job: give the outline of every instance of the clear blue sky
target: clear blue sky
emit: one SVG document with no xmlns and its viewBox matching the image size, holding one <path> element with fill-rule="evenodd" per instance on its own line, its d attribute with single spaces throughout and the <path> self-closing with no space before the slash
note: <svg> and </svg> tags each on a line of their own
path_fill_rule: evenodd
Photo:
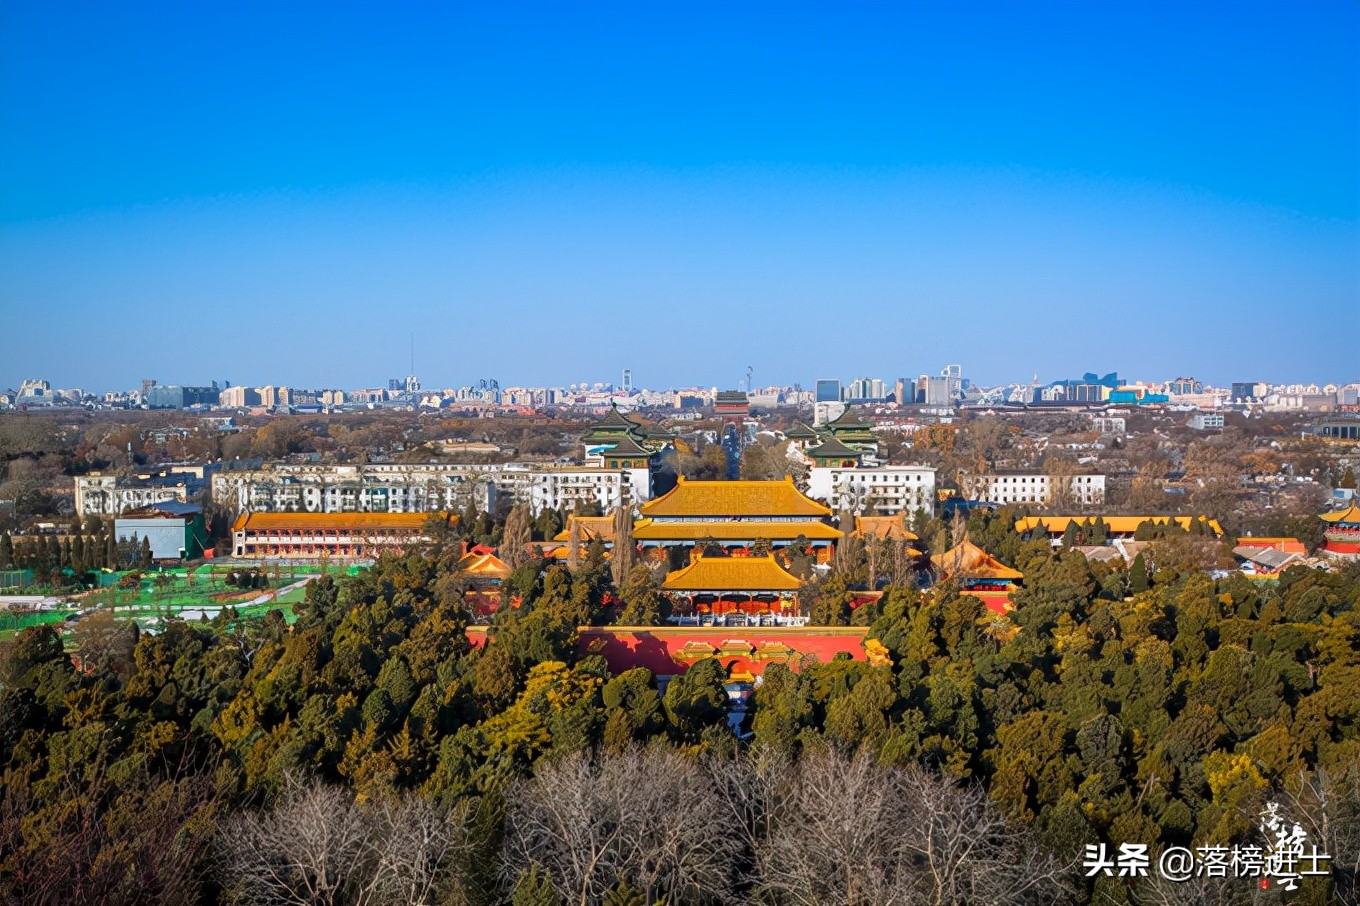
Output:
<svg viewBox="0 0 1360 906">
<path fill-rule="evenodd" d="M 443 387 L 495 376 L 504 384 L 613 380 L 627 366 L 643 386 L 736 385 L 750 364 L 757 384 L 919 374 L 956 361 L 982 383 L 1116 370 L 1130 377 L 1346 381 L 1360 373 L 1360 3 L 791 4 L 71 3 L 0 2 L 0 386 L 39 375 L 65 387 L 128 388 L 140 380 L 367 387 L 407 371 L 410 333 L 424 384 Z"/>
</svg>

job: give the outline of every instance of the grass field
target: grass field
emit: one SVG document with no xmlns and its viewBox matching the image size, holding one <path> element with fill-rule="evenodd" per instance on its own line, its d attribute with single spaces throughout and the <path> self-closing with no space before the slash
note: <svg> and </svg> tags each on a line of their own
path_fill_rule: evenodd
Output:
<svg viewBox="0 0 1360 906">
<path fill-rule="evenodd" d="M 189 569 L 150 570 L 145 572 L 136 588 L 106 587 L 75 596 L 76 608 L 46 611 L 0 612 L 0 641 L 12 638 L 16 633 L 30 626 L 62 623 L 73 613 L 95 607 L 113 607 L 115 616 L 147 623 L 166 616 L 180 616 L 186 619 L 214 618 L 226 606 L 234 606 L 240 618 L 257 619 L 274 609 L 280 610 L 290 626 L 297 619 L 292 607 L 305 599 L 305 583 L 320 574 L 321 566 L 316 564 L 265 568 L 271 587 L 245 590 L 226 585 L 226 577 L 231 571 L 245 568 L 240 565 L 205 564 Z M 333 576 L 355 575 L 363 568 L 331 563 L 325 571 Z"/>
</svg>

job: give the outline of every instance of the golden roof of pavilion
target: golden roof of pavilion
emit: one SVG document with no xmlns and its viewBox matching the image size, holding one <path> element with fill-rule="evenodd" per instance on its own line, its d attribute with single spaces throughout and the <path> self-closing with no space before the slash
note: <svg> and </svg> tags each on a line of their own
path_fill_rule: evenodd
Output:
<svg viewBox="0 0 1360 906">
<path fill-rule="evenodd" d="M 671 540 L 687 540 L 700 541 L 711 538 L 716 541 L 733 540 L 754 541 L 758 540 L 791 541 L 801 536 L 810 541 L 826 540 L 839 542 L 843 535 L 838 529 L 819 521 L 778 522 L 753 520 L 737 520 L 710 522 L 659 522 L 649 519 L 637 521 L 633 528 L 633 538 L 638 541 Z"/>
<path fill-rule="evenodd" d="M 905 513 L 890 516 L 858 515 L 854 517 L 853 536 L 863 539 L 873 538 L 881 540 L 885 539 L 897 541 L 919 541 L 919 536 L 907 528 Z"/>
<path fill-rule="evenodd" d="M 1337 523 L 1360 524 L 1360 508 L 1353 501 L 1347 510 L 1322 514 L 1319 518 L 1326 522 Z"/>
<path fill-rule="evenodd" d="M 758 557 L 701 557 L 685 568 L 669 573 L 663 582 L 663 590 L 705 592 L 729 591 L 756 592 L 796 591 L 800 586 L 800 580 L 782 568 L 771 555 Z"/>
<path fill-rule="evenodd" d="M 512 572 L 511 568 L 495 555 L 488 553 L 479 553 L 470 551 L 459 560 L 457 567 L 461 571 L 477 578 L 498 579 L 507 578 Z"/>
<path fill-rule="evenodd" d="M 577 527 L 579 531 L 579 542 L 584 545 L 594 540 L 599 540 L 603 543 L 612 543 L 615 537 L 614 520 L 614 515 L 594 516 L 583 516 L 572 513 L 568 515 L 567 526 L 554 536 L 554 541 L 570 543 L 573 526 Z"/>
<path fill-rule="evenodd" d="M 831 516 L 830 508 L 808 497 L 798 490 L 790 477 L 773 481 L 737 480 L 692 481 L 681 477 L 675 487 L 666 494 L 642 504 L 640 511 L 642 518 L 735 517 L 748 519 L 801 517 L 819 519 Z"/>
<path fill-rule="evenodd" d="M 953 548 L 940 554 L 932 555 L 931 561 L 939 571 L 941 580 L 958 579 L 983 579 L 1016 580 L 1023 578 L 1023 573 L 1007 566 L 966 538 Z"/>
</svg>

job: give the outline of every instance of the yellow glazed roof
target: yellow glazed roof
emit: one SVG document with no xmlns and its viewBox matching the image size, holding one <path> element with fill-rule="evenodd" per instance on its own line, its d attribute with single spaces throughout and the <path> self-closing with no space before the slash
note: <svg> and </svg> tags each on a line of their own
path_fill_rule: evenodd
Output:
<svg viewBox="0 0 1360 906">
<path fill-rule="evenodd" d="M 1122 534 L 1133 533 L 1142 523 L 1150 521 L 1160 525 L 1173 520 L 1181 527 L 1188 530 L 1190 523 L 1201 517 L 1185 516 L 1101 516 L 1109 532 Z M 1046 516 L 1026 517 L 1018 520 L 1015 525 L 1015 530 L 1022 533 L 1027 532 L 1040 524 L 1051 534 L 1062 534 L 1066 529 L 1069 522 L 1075 521 L 1079 524 L 1096 519 L 1095 515 L 1089 516 Z M 1207 523 L 1216 535 L 1222 535 L 1223 531 L 1218 521 L 1210 518 Z"/>
<path fill-rule="evenodd" d="M 1360 523 L 1360 509 L 1353 501 L 1347 510 L 1323 514 L 1319 517 L 1324 521 L 1342 523 Z"/>
<path fill-rule="evenodd" d="M 580 529 L 579 539 L 583 544 L 593 540 L 610 541 L 614 540 L 614 516 L 610 515 L 600 516 L 581 516 L 574 514 L 569 514 L 566 528 L 554 536 L 553 540 L 570 543 L 571 537 L 571 531 L 573 524 L 578 525 Z"/>
<path fill-rule="evenodd" d="M 707 557 L 699 559 L 689 566 L 668 574 L 662 588 L 668 591 L 793 591 L 799 589 L 800 581 L 781 567 L 772 556 L 758 557 Z"/>
<path fill-rule="evenodd" d="M 947 552 L 931 556 L 932 561 L 939 570 L 943 579 L 958 578 L 989 579 L 1022 579 L 1024 573 L 1006 566 L 966 538 Z"/>
<path fill-rule="evenodd" d="M 842 533 L 833 527 L 819 521 L 793 522 L 741 521 L 737 520 L 713 522 L 655 522 L 651 520 L 641 520 L 634 525 L 633 536 L 637 541 L 660 540 L 701 540 L 711 538 L 715 540 L 795 540 L 801 535 L 810 541 L 819 540 L 840 541 Z"/>
<path fill-rule="evenodd" d="M 353 531 L 402 529 L 420 530 L 431 517 L 440 517 L 454 523 L 458 517 L 440 513 L 391 513 L 381 512 L 347 513 L 255 512 L 240 515 L 233 524 L 232 531 L 247 529 L 254 531 L 270 530 L 281 531 L 295 531 L 340 530 Z"/>
<path fill-rule="evenodd" d="M 642 505 L 640 509 L 643 518 L 670 517 L 735 516 L 747 518 L 801 516 L 818 518 L 831 516 L 831 510 L 801 493 L 789 478 L 779 481 L 690 481 L 681 477 L 675 488 L 666 494 Z"/>
<path fill-rule="evenodd" d="M 919 540 L 918 536 L 906 528 L 904 514 L 894 516 L 856 516 L 854 520 L 854 533 L 857 537 L 911 541 Z"/>
</svg>

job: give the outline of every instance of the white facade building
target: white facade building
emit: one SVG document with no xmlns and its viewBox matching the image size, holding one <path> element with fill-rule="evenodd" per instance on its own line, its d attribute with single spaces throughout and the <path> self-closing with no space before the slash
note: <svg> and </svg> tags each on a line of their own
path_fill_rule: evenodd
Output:
<svg viewBox="0 0 1360 906">
<path fill-rule="evenodd" d="M 809 470 L 807 495 L 823 502 L 836 512 L 847 510 L 855 514 L 892 515 L 923 510 L 929 514 L 934 513 L 936 472 L 933 467 L 884 465 L 871 467 L 815 467 Z"/>
<path fill-rule="evenodd" d="M 226 471 L 213 475 L 213 500 L 241 512 L 375 512 L 404 513 L 448 511 L 465 508 L 471 501 L 481 511 L 493 511 L 503 502 L 528 504 L 535 516 L 547 508 L 572 508 L 578 503 L 597 503 L 607 510 L 626 500 L 637 504 L 650 498 L 649 469 L 616 469 L 515 463 L 482 465 L 433 463 L 419 464 L 386 464 L 316 465 L 275 464 L 256 470 Z"/>
<path fill-rule="evenodd" d="M 129 483 L 115 476 L 93 474 L 75 477 L 75 510 L 78 515 L 116 516 L 126 511 L 144 508 L 152 505 L 169 501 L 187 502 L 188 492 L 186 483 L 157 485 Z"/>
<path fill-rule="evenodd" d="M 1040 474 L 996 474 L 986 475 L 960 476 L 961 489 L 968 498 L 1004 505 L 1026 503 L 1044 505 L 1056 502 L 1054 491 L 1059 482 L 1066 482 L 1067 499 L 1063 503 L 1080 506 L 1096 506 L 1105 502 L 1105 475 L 1080 475 L 1057 477 Z"/>
<path fill-rule="evenodd" d="M 1221 413 L 1197 413 L 1190 418 L 1188 422 L 1188 427 L 1197 430 L 1211 430 L 1224 428 L 1225 424 L 1225 416 Z"/>
</svg>

